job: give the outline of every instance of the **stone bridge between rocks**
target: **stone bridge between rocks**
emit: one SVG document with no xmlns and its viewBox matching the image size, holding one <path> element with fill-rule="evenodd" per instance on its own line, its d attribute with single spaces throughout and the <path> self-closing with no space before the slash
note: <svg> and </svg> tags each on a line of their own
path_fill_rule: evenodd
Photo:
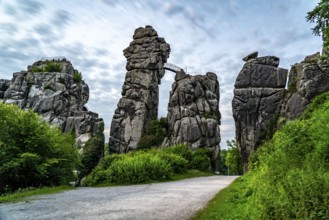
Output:
<svg viewBox="0 0 329 220">
<path fill-rule="evenodd" d="M 176 65 L 169 63 L 165 63 L 164 65 L 164 69 L 174 72 L 174 73 L 181 72 L 181 71 L 184 72 L 184 70 Z"/>
</svg>

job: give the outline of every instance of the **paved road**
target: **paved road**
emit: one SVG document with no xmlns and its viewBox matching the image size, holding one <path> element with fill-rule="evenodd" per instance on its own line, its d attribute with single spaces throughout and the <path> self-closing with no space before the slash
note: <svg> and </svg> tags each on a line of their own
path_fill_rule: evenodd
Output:
<svg viewBox="0 0 329 220">
<path fill-rule="evenodd" d="M 179 220 L 188 219 L 197 211 L 203 208 L 207 203 L 217 192 L 230 184 L 237 176 L 211 176 L 209 177 L 202 177 L 172 182 L 150 184 L 127 186 L 96 188 L 81 188 L 52 195 L 37 196 L 26 202 L 15 203 L 11 204 L 0 204 L 0 220 L 31 220 L 50 219 L 61 220 L 68 219 L 91 220 L 109 220 L 113 219 L 138 220 L 158 220 L 162 219 L 171 220 Z"/>
</svg>

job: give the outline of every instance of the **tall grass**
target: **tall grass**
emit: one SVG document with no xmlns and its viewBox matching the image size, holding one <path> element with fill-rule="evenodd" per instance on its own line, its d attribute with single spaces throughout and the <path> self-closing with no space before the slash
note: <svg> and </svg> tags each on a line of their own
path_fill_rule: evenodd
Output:
<svg viewBox="0 0 329 220">
<path fill-rule="evenodd" d="M 328 133 L 329 129 L 329 92 L 317 97 L 305 112 L 300 120 L 289 122 L 274 134 L 273 138 L 265 144 L 251 157 L 249 171 L 246 175 L 240 178 L 229 187 L 218 194 L 214 200 L 210 203 L 208 208 L 204 210 L 195 217 L 195 219 L 329 219 L 329 137 Z"/>
</svg>

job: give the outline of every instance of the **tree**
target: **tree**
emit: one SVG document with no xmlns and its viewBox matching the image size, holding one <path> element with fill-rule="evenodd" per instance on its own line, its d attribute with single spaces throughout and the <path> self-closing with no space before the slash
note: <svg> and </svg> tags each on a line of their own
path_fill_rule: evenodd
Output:
<svg viewBox="0 0 329 220">
<path fill-rule="evenodd" d="M 327 47 L 329 46 L 329 29 L 328 25 L 329 17 L 329 0 L 321 0 L 321 1 L 312 11 L 307 14 L 306 18 L 308 22 L 311 22 L 317 24 L 312 29 L 312 30 L 314 34 L 320 36 L 322 33 L 322 35 L 324 42 L 324 46 Z"/>
<path fill-rule="evenodd" d="M 104 141 L 105 137 L 103 132 L 99 132 L 97 135 L 91 138 L 85 143 L 81 157 L 81 165 L 79 169 L 79 177 L 77 185 L 80 185 L 81 181 L 81 179 L 88 175 L 99 163 L 100 161 L 104 156 Z M 100 126 L 99 131 L 103 131 L 104 129 L 104 124 L 103 122 Z"/>
<path fill-rule="evenodd" d="M 65 184 L 74 179 L 73 171 L 78 163 L 78 155 L 74 146 L 74 138 L 69 134 L 64 134 L 56 127 L 52 127 L 46 122 L 41 120 L 38 115 L 30 110 L 21 110 L 18 106 L 12 105 L 5 105 L 0 102 L 0 194 L 7 192 L 14 191 L 21 188 L 47 186 Z"/>
<path fill-rule="evenodd" d="M 228 172 L 229 176 L 231 174 L 239 175 L 242 174 L 242 165 L 241 158 L 239 154 L 239 152 L 236 141 L 234 140 L 228 141 L 227 139 L 227 142 L 226 142 L 229 148 L 228 148 L 226 153 L 225 164 L 228 168 Z"/>
</svg>

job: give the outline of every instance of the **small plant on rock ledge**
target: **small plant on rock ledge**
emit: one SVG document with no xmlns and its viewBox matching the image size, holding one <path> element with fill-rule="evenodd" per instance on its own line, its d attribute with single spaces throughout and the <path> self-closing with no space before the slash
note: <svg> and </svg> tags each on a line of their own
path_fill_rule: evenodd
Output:
<svg viewBox="0 0 329 220">
<path fill-rule="evenodd" d="M 44 72 L 61 72 L 62 70 L 62 68 L 60 64 L 53 61 L 47 61 L 45 66 L 44 68 Z"/>
<path fill-rule="evenodd" d="M 82 76 L 81 72 L 77 71 L 79 70 L 74 70 L 73 77 L 74 84 L 75 83 L 80 83 L 82 80 Z"/>
<path fill-rule="evenodd" d="M 33 74 L 34 73 L 39 72 L 44 72 L 44 69 L 37 66 L 33 66 L 32 69 Z"/>
</svg>

